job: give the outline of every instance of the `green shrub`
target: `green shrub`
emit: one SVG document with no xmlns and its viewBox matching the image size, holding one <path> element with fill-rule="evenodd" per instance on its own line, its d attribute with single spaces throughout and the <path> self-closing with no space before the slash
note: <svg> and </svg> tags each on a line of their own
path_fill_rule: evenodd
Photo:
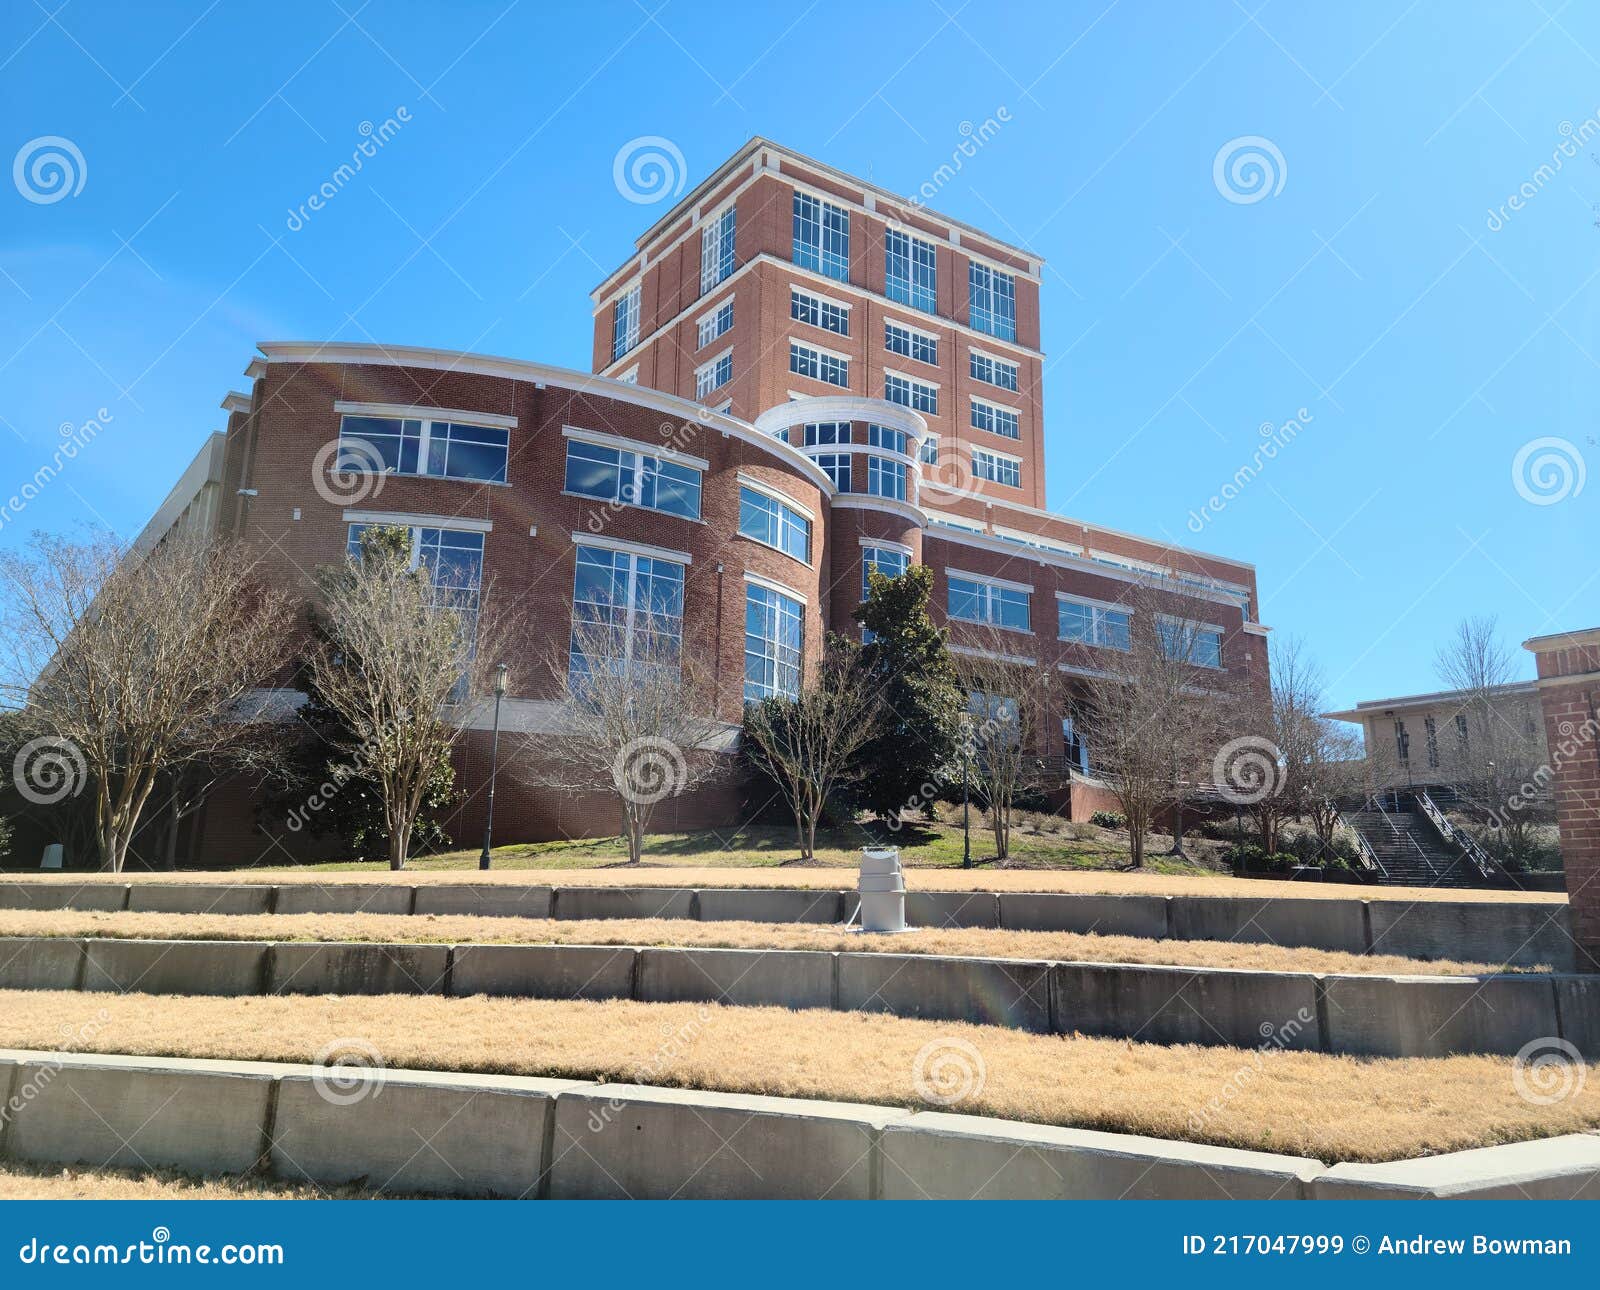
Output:
<svg viewBox="0 0 1600 1290">
<path fill-rule="evenodd" d="M 1126 817 L 1113 811 L 1097 810 L 1091 814 L 1089 823 L 1102 828 L 1119 830 L 1126 827 Z"/>
</svg>

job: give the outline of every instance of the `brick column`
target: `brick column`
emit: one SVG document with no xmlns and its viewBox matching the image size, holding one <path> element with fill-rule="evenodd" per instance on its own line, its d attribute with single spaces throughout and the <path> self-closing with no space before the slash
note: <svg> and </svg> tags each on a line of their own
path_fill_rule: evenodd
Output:
<svg viewBox="0 0 1600 1290">
<path fill-rule="evenodd" d="M 1592 960 L 1600 961 L 1600 628 L 1530 638 L 1523 646 L 1536 655 L 1538 683 L 1550 757 L 1550 781 L 1554 795 L 1568 892 L 1578 941 Z"/>
</svg>

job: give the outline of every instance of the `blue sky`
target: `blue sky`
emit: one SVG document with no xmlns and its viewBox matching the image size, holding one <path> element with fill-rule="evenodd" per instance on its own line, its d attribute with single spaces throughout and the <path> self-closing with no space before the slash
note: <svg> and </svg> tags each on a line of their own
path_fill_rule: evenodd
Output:
<svg viewBox="0 0 1600 1290">
<path fill-rule="evenodd" d="M 1554 0 L 1306 6 L 1278 3 L 796 3 L 399 3 L 326 0 L 260 5 L 17 0 L 0 15 L 0 161 L 26 157 L 0 189 L 0 501 L 53 456 L 63 427 L 109 412 L 106 430 L 0 530 L 0 544 L 94 520 L 131 536 L 148 517 L 209 431 L 259 340 L 342 338 L 463 348 L 588 368 L 591 288 L 665 207 L 627 201 L 612 180 L 617 151 L 642 135 L 671 140 L 693 184 L 752 134 L 763 134 L 904 193 L 938 183 L 929 205 L 1029 247 L 1048 261 L 1043 291 L 1049 505 L 1070 515 L 1256 562 L 1265 622 L 1306 642 L 1327 671 L 1333 703 L 1434 687 L 1433 648 L 1464 613 L 1498 613 L 1506 639 L 1600 623 L 1600 480 L 1576 482 L 1600 463 L 1596 307 L 1600 266 L 1600 11 Z M 323 210 L 290 219 L 365 137 L 403 109 L 408 119 Z M 71 141 L 83 183 L 61 198 L 29 170 L 27 144 L 50 135 Z M 1194 520 L 1264 439 L 1305 408 L 1304 429 L 1223 507 Z M 1000 126 L 947 182 L 933 178 L 973 127 L 993 118 Z M 1242 152 L 1266 159 L 1265 190 L 1229 171 Z"/>
</svg>

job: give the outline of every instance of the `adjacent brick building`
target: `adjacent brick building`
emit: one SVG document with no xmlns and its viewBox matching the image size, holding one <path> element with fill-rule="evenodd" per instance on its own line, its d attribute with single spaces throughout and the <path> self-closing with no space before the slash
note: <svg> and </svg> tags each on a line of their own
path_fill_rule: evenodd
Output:
<svg viewBox="0 0 1600 1290">
<path fill-rule="evenodd" d="M 1058 672 L 1069 687 L 1060 712 L 1038 713 L 1039 753 L 1070 760 L 1073 811 L 1093 801 L 1092 752 L 1071 736 L 1070 680 L 1091 675 L 1128 630 L 1118 603 L 1133 585 L 1155 580 L 1203 631 L 1204 664 L 1264 694 L 1268 662 L 1253 567 L 1047 512 L 1037 256 L 757 138 L 665 214 L 594 293 L 594 372 L 582 373 L 525 360 L 384 345 L 267 342 L 247 369 L 251 389 L 226 397 L 227 427 L 164 505 L 151 530 L 196 517 L 259 548 L 273 577 L 310 598 L 317 568 L 341 560 L 360 525 L 382 521 L 410 526 L 419 559 L 465 569 L 526 610 L 529 626 L 502 724 L 515 733 L 547 730 L 557 694 L 536 663 L 567 641 L 576 603 L 588 613 L 600 578 L 629 604 L 665 605 L 687 649 L 713 664 L 717 715 L 733 726 L 747 697 L 794 690 L 830 630 L 852 632 L 868 563 L 892 573 L 919 562 L 935 571 L 935 612 L 959 640 L 973 620 L 1006 641 L 1005 656 Z M 496 835 L 504 841 L 611 832 L 616 814 L 602 799 L 578 802 L 519 783 L 514 771 L 500 780 Z M 259 832 L 244 784 L 215 798 L 188 851 L 210 862 L 302 849 L 301 840 Z M 475 732 L 461 750 L 458 781 L 467 799 L 451 826 L 464 842 L 480 831 L 487 742 Z M 734 799 L 726 790 L 661 804 L 659 826 L 729 823 Z"/>
</svg>

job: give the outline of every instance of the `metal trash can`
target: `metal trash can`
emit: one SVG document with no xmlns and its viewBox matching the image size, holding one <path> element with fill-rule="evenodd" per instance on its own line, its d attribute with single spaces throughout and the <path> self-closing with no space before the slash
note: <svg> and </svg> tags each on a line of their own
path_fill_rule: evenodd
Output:
<svg viewBox="0 0 1600 1290">
<path fill-rule="evenodd" d="M 882 933 L 905 931 L 905 889 L 898 848 L 870 848 L 863 848 L 858 887 L 862 931 Z"/>
<path fill-rule="evenodd" d="M 40 868 L 44 870 L 59 870 L 63 868 L 64 846 L 58 843 L 56 844 L 48 844 L 45 848 L 41 860 Z"/>
</svg>

